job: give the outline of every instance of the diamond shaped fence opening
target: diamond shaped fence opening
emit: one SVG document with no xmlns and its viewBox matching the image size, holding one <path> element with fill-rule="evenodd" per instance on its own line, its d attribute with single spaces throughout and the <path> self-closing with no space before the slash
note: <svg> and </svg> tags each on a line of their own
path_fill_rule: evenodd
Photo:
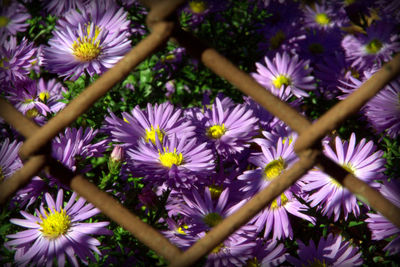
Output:
<svg viewBox="0 0 400 267">
<path fill-rule="evenodd" d="M 336 180 L 359 198 L 366 202 L 375 210 L 381 213 L 394 224 L 400 228 L 400 209 L 384 198 L 381 194 L 322 154 L 321 139 L 331 131 L 335 129 L 351 115 L 356 112 L 381 89 L 400 73 L 400 55 L 396 55 L 390 62 L 386 64 L 356 91 L 350 96 L 333 107 L 313 124 L 305 117 L 266 90 L 250 76 L 238 68 L 214 49 L 206 46 L 191 34 L 179 28 L 173 20 L 169 20 L 170 16 L 183 1 L 176 0 L 172 1 L 142 1 L 151 8 L 147 18 L 147 23 L 152 30 L 151 34 L 141 41 L 114 66 L 87 88 L 44 126 L 40 127 L 24 116 L 6 101 L 0 98 L 0 116 L 27 139 L 20 150 L 20 157 L 26 160 L 24 166 L 9 178 L 0 184 L 0 203 L 4 204 L 17 190 L 27 184 L 31 178 L 43 169 L 55 176 L 77 193 L 96 206 L 100 211 L 132 234 L 144 244 L 169 261 L 171 266 L 190 266 L 217 246 L 249 220 L 313 167 L 317 166 Z M 237 211 L 217 225 L 204 237 L 187 250 L 183 252 L 158 232 L 106 193 L 90 182 L 81 174 L 76 174 L 49 156 L 48 144 L 57 134 L 84 113 L 101 97 L 141 62 L 165 44 L 171 37 L 175 41 L 219 76 L 225 79 L 252 98 L 271 113 L 283 121 L 299 134 L 294 148 L 300 159 L 289 169 L 280 174 L 278 178 L 273 180 L 270 185 L 256 195 Z"/>
</svg>

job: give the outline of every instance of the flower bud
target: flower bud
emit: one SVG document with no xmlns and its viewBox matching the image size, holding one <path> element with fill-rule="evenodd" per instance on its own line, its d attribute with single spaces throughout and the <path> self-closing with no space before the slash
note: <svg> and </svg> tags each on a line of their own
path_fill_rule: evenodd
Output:
<svg viewBox="0 0 400 267">
<path fill-rule="evenodd" d="M 119 173 L 120 168 L 123 160 L 123 149 L 121 146 L 117 145 L 113 148 L 113 150 L 111 154 L 110 159 L 108 163 L 109 171 L 112 173 Z"/>
</svg>

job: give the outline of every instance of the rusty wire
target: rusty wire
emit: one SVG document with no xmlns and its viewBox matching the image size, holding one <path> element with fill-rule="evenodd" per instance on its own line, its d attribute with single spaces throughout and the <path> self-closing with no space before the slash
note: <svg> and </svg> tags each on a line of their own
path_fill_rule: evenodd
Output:
<svg viewBox="0 0 400 267">
<path fill-rule="evenodd" d="M 107 216 L 122 226 L 142 242 L 170 262 L 172 266 L 189 266 L 197 261 L 219 244 L 294 183 L 311 168 L 316 165 L 323 171 L 334 178 L 358 197 L 399 227 L 400 227 L 400 209 L 386 199 L 381 194 L 322 154 L 320 140 L 352 114 L 358 110 L 383 87 L 400 73 L 400 55 L 396 56 L 349 97 L 345 101 L 341 101 L 312 125 L 309 120 L 266 90 L 249 75 L 238 68 L 214 49 L 206 46 L 190 34 L 174 27 L 174 23 L 166 20 L 184 0 L 162 1 L 144 1 L 144 4 L 151 8 L 146 20 L 153 32 L 138 44 L 118 63 L 87 88 L 64 109 L 41 128 L 25 117 L 9 104 L 0 99 L 0 116 L 19 132 L 27 138 L 20 150 L 21 159 L 28 159 L 24 166 L 11 177 L 0 184 L 0 203 L 2 204 L 13 194 L 44 168 L 48 172 L 57 177 L 64 183 L 98 208 Z M 295 147 L 299 157 L 299 161 L 271 182 L 269 186 L 256 195 L 237 211 L 212 229 L 208 234 L 183 253 L 156 230 L 146 224 L 109 195 L 99 189 L 79 174 L 74 173 L 47 155 L 49 151 L 46 146 L 57 134 L 74 121 L 87 110 L 114 85 L 123 79 L 133 68 L 167 42 L 170 37 L 184 47 L 191 55 L 200 59 L 207 67 L 251 97 L 270 112 L 286 123 L 299 134 Z"/>
</svg>

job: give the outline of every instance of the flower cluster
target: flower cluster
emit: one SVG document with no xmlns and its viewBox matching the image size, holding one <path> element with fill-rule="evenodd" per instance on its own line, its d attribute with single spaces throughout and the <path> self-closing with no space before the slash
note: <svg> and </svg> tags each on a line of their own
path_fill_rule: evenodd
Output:
<svg viewBox="0 0 400 267">
<path fill-rule="evenodd" d="M 258 104 L 259 100 L 243 95 L 189 56 L 192 50 L 169 42 L 148 58 L 49 143 L 51 157 L 74 173 L 81 174 L 112 196 L 144 221 L 157 229 L 180 249 L 186 250 L 262 191 L 281 179 L 298 160 L 293 148 L 298 136 L 289 126 Z M 178 8 L 173 16 L 185 30 L 205 38 L 267 90 L 305 116 L 316 119 L 332 106 L 354 92 L 400 51 L 400 5 L 389 0 L 369 1 L 300 1 L 282 0 L 242 1 L 190 0 Z M 148 33 L 144 18 L 149 11 L 136 0 L 62 1 L 25 0 L 21 1 L 3 1 L 0 10 L 0 95 L 25 116 L 41 126 L 58 114 L 69 102 L 120 60 Z M 203 266 L 345 266 L 372 265 L 382 261 L 383 254 L 394 262 L 400 251 L 399 228 L 374 210 L 316 165 L 202 258 Z M 0 218 L 10 217 L 0 226 L 0 264 L 7 266 L 12 262 L 19 266 L 83 265 L 132 265 L 149 266 L 162 265 L 163 261 L 121 227 L 105 221 L 99 210 L 50 173 L 42 171 L 17 192 L 2 209 Z M 322 141 L 323 154 L 344 169 L 382 193 L 393 204 L 400 206 L 398 178 L 400 119 L 400 77 L 395 77 L 345 125 L 330 133 Z M 16 131 L 0 120 L 0 183 L 9 179 L 24 165 L 18 155 L 23 139 Z"/>
</svg>

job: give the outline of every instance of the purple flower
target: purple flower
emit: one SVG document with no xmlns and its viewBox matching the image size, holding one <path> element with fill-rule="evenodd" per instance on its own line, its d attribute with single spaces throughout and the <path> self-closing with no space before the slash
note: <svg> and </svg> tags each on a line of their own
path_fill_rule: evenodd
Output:
<svg viewBox="0 0 400 267">
<path fill-rule="evenodd" d="M 393 255 L 400 253 L 400 229 L 394 225 L 383 216 L 379 213 L 376 214 L 372 213 L 368 213 L 369 218 L 365 220 L 368 224 L 368 227 L 372 233 L 372 240 L 382 240 L 387 238 L 394 237 L 385 247 L 384 250 Z M 380 189 L 380 191 L 385 198 L 392 202 L 396 206 L 400 207 L 400 182 L 394 180 L 390 182 L 385 181 L 383 185 Z"/>
<path fill-rule="evenodd" d="M 298 55 L 291 56 L 285 52 L 281 56 L 278 52 L 271 62 L 268 57 L 264 58 L 266 65 L 266 67 L 260 63 L 256 62 L 257 73 L 252 73 L 252 75 L 256 81 L 276 95 L 279 95 L 279 91 L 285 90 L 285 94 L 289 95 L 293 94 L 297 97 L 309 97 L 305 90 L 314 90 L 316 87 L 314 83 L 314 77 L 310 75 L 312 70 L 309 66 L 309 61 L 304 61 L 299 59 Z"/>
<path fill-rule="evenodd" d="M 373 181 L 385 178 L 383 175 L 385 161 L 382 157 L 383 151 L 376 151 L 375 144 L 371 141 L 367 142 L 364 138 L 356 145 L 356 137 L 353 132 L 349 142 L 343 141 L 338 137 L 335 138 L 335 143 L 336 152 L 327 144 L 324 145 L 324 154 L 338 164 L 358 178 L 371 185 L 376 187 L 378 184 Z M 313 207 L 317 206 L 321 210 L 323 214 L 329 217 L 334 213 L 334 221 L 337 221 L 342 212 L 345 220 L 350 212 L 359 217 L 360 212 L 356 197 L 338 182 L 318 169 L 313 169 L 306 174 L 302 179 L 306 184 L 301 188 L 307 192 L 312 193 L 309 197 L 310 205 Z"/>
<path fill-rule="evenodd" d="M 42 3 L 44 8 L 47 12 L 51 14 L 59 17 L 65 15 L 68 11 L 77 9 L 82 10 L 87 0 L 49 0 L 51 1 L 45 0 L 41 0 Z"/>
<path fill-rule="evenodd" d="M 20 210 L 20 212 L 24 219 L 11 219 L 10 222 L 29 229 L 6 237 L 12 239 L 5 243 L 5 246 L 16 251 L 15 260 L 18 265 L 27 265 L 31 263 L 35 265 L 51 265 L 55 257 L 59 266 L 64 266 L 67 257 L 69 262 L 74 266 L 80 266 L 75 255 L 79 257 L 84 264 L 88 264 L 87 257 L 92 261 L 96 261 L 93 252 L 102 255 L 97 246 L 101 245 L 98 240 L 90 236 L 90 234 L 104 235 L 113 233 L 104 227 L 110 223 L 106 222 L 85 223 L 81 222 L 101 212 L 91 204 L 85 204 L 86 200 L 81 197 L 77 200 L 77 193 L 73 193 L 65 205 L 63 191 L 61 188 L 57 194 L 56 200 L 48 193 L 44 194 L 47 208 L 47 211 L 44 206 L 44 200 L 39 209 L 36 209 L 36 216 Z"/>
<path fill-rule="evenodd" d="M 260 139 L 256 142 L 261 146 L 262 152 L 255 152 L 249 157 L 249 161 L 257 167 L 257 169 L 245 171 L 238 179 L 244 181 L 245 185 L 240 189 L 244 194 L 244 198 L 249 198 L 269 185 L 271 181 L 280 175 L 285 169 L 289 168 L 298 159 L 293 150 L 293 144 L 288 137 L 285 139 L 279 138 L 274 147 L 267 146 Z M 298 217 L 309 221 L 314 224 L 316 219 L 301 212 L 310 209 L 295 197 L 295 193 L 299 197 L 303 197 L 301 190 L 302 183 L 300 179 L 295 184 L 285 191 L 278 197 L 272 201 L 270 205 L 255 216 L 251 221 L 258 227 L 257 231 L 260 232 L 264 229 L 264 237 L 267 238 L 272 231 L 273 233 L 273 239 L 288 238 L 293 239 L 293 232 L 288 215 L 288 213 Z"/>
<path fill-rule="evenodd" d="M 382 90 L 365 105 L 363 111 L 369 122 L 378 132 L 384 132 L 392 138 L 398 137 L 400 133 L 400 106 L 399 102 L 400 96 L 400 77 L 385 86 Z"/>
<path fill-rule="evenodd" d="M 26 116 L 33 119 L 38 123 L 42 125 L 46 120 L 47 115 L 50 113 L 56 113 L 65 107 L 66 104 L 60 101 L 63 97 L 62 93 L 66 92 L 66 89 L 54 79 L 47 81 L 40 77 L 39 81 L 27 80 L 23 82 L 19 82 L 15 84 L 15 88 L 9 90 L 6 96 L 14 106 Z"/>
<path fill-rule="evenodd" d="M 299 247 L 297 252 L 299 259 L 292 256 L 288 256 L 288 261 L 295 266 L 338 266 L 357 266 L 362 265 L 363 261 L 361 257 L 361 252 L 359 252 L 358 248 L 353 246 L 348 242 L 343 241 L 341 235 L 334 236 L 331 232 L 326 239 L 322 237 L 319 242 L 317 248 L 315 245 L 313 240 L 310 240 L 309 246 L 306 246 L 301 240 L 297 240 Z"/>
<path fill-rule="evenodd" d="M 31 17 L 26 8 L 21 4 L 16 1 L 11 1 L 7 4 L 3 1 L 0 7 L 0 36 L 5 37 L 3 36 L 11 35 L 15 36 L 19 32 L 24 32 L 29 25 L 26 21 Z"/>
<path fill-rule="evenodd" d="M 337 12 L 330 4 L 328 1 L 322 0 L 322 3 L 314 3 L 314 7 L 312 9 L 310 6 L 306 5 L 304 9 L 304 26 L 308 28 L 313 28 L 322 30 L 327 31 L 334 29 L 338 29 L 344 25 L 343 21 L 341 21 L 341 17 L 336 14 Z"/>
<path fill-rule="evenodd" d="M 73 128 L 66 128 L 64 133 L 59 135 L 53 139 L 52 146 L 52 156 L 66 166 L 74 171 L 78 170 L 83 172 L 88 170 L 91 168 L 89 166 L 83 165 L 83 162 L 86 158 L 91 157 L 101 156 L 106 148 L 106 140 L 104 140 L 94 144 L 91 143 L 98 131 L 91 128 L 83 129 L 81 126 L 79 129 Z"/>
<path fill-rule="evenodd" d="M 168 235 L 173 236 L 172 240 L 180 247 L 186 248 L 191 245 L 199 239 L 204 237 L 209 230 L 218 224 L 226 217 L 232 213 L 243 204 L 243 201 L 236 203 L 232 203 L 229 199 L 229 187 L 222 192 L 217 201 L 213 201 L 210 190 L 206 187 L 204 190 L 204 197 L 201 197 L 199 193 L 195 189 L 190 192 L 184 190 L 183 198 L 183 202 L 180 206 L 182 210 L 178 211 L 183 215 L 183 223 L 180 229 L 175 226 L 175 233 L 169 232 Z M 205 266 L 243 266 L 250 257 L 253 249 L 257 245 L 254 241 L 256 233 L 253 225 L 244 225 L 215 248 L 207 255 L 207 262 Z"/>
<path fill-rule="evenodd" d="M 287 253 L 283 244 L 282 243 L 278 244 L 276 240 L 269 240 L 265 241 L 260 238 L 256 238 L 256 246 L 252 249 L 254 250 L 252 254 L 255 257 L 249 259 L 246 266 L 261 266 L 265 267 L 280 266 L 286 259 L 289 254 Z"/>
<path fill-rule="evenodd" d="M 197 113 L 197 124 L 200 138 L 212 144 L 213 147 L 217 153 L 226 159 L 233 155 L 241 152 L 250 146 L 249 141 L 257 134 L 258 128 L 258 120 L 253 114 L 252 110 L 245 105 L 241 104 L 235 104 L 228 98 L 223 99 L 222 102 L 218 97 L 210 108 L 205 109 L 204 113 Z"/>
<path fill-rule="evenodd" d="M 202 23 L 207 15 L 213 13 L 217 14 L 227 9 L 229 5 L 229 1 L 223 0 L 190 0 L 184 7 L 181 11 L 187 14 L 190 14 L 190 18 L 188 22 L 190 26 L 195 27 Z"/>
<path fill-rule="evenodd" d="M 134 147 L 140 139 L 154 144 L 159 137 L 161 144 L 165 137 L 172 137 L 175 133 L 179 139 L 183 135 L 190 137 L 195 135 L 194 128 L 189 121 L 181 116 L 182 110 L 180 109 L 175 109 L 173 105 L 167 102 L 166 103 L 151 105 L 149 102 L 146 110 L 142 111 L 138 105 L 130 113 L 124 112 L 122 113 L 123 119 L 118 118 L 118 117 L 110 111 L 110 117 L 105 117 L 105 126 L 103 126 L 103 130 L 111 135 L 112 141 L 122 143 L 121 146 L 126 147 Z"/>
<path fill-rule="evenodd" d="M 127 14 L 122 8 L 118 10 L 116 5 L 99 4 L 94 4 L 96 8 L 90 14 L 92 20 L 86 21 L 84 15 L 89 16 L 85 14 L 81 17 L 77 11 L 72 10 L 74 15 L 65 18 L 66 22 L 63 27 L 57 27 L 52 38 L 49 42 L 49 46 L 44 49 L 44 66 L 50 71 L 58 74 L 63 77 L 75 80 L 82 74 L 87 73 L 91 76 L 95 74 L 101 74 L 116 64 L 131 48 L 128 31 L 125 23 L 127 18 Z"/>
<path fill-rule="evenodd" d="M 164 181 L 171 187 L 176 188 L 185 187 L 190 188 L 197 179 L 206 177 L 214 171 L 214 158 L 211 150 L 206 148 L 207 143 L 198 143 L 196 138 L 188 138 L 183 135 L 179 140 L 174 134 L 171 138 L 164 138 L 162 144 L 160 139 L 156 137 L 156 144 L 151 143 L 147 143 L 143 141 L 138 144 L 137 148 L 131 148 L 126 151 L 131 160 L 130 164 L 132 164 L 135 174 L 145 176 L 153 182 L 159 182 L 160 186 Z"/>
<path fill-rule="evenodd" d="M 377 21 L 369 26 L 366 30 L 366 34 L 348 35 L 343 38 L 342 45 L 346 53 L 346 57 L 352 62 L 352 66 L 362 70 L 366 68 L 371 68 L 375 63 L 377 67 L 381 67 L 383 63 L 389 61 L 392 57 L 393 53 L 400 51 L 400 34 L 396 33 L 395 29 L 395 25 L 387 21 L 381 20 L 382 21 Z"/>
<path fill-rule="evenodd" d="M 35 60 L 36 49 L 33 43 L 29 41 L 24 37 L 18 46 L 17 43 L 16 38 L 12 36 L 8 40 L 2 37 L 0 37 L 2 44 L 0 47 L 0 82 L 9 84 L 20 81 L 27 80 L 30 71 Z"/>
</svg>

